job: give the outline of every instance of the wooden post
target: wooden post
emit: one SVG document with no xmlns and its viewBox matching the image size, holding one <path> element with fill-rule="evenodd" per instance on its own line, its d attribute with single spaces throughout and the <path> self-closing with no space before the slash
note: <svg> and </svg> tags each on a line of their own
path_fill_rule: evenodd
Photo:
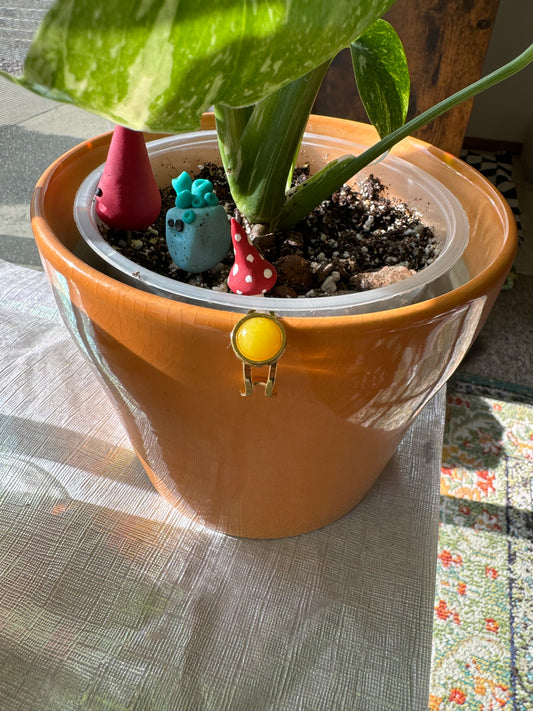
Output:
<svg viewBox="0 0 533 711">
<path fill-rule="evenodd" d="M 411 76 L 411 98 L 408 118 L 417 115 L 434 104 L 480 78 L 498 6 L 500 0 L 408 0 L 398 0 L 384 17 L 395 27 L 405 47 Z M 314 106 L 315 113 L 353 119 L 368 122 L 367 116 L 356 91 L 349 49 L 344 50 L 332 63 Z M 472 100 L 457 107 L 417 132 L 416 136 L 456 155 L 461 149 L 472 106 Z"/>
</svg>

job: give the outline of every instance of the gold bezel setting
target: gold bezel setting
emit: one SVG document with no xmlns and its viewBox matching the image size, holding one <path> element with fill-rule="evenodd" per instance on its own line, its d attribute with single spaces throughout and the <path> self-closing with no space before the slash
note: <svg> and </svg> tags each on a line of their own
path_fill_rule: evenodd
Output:
<svg viewBox="0 0 533 711">
<path fill-rule="evenodd" d="M 270 397 L 274 397 L 274 387 L 277 368 L 277 362 L 285 350 L 287 337 L 284 326 L 274 313 L 270 312 L 268 313 L 258 312 L 254 310 L 250 312 L 239 321 L 234 327 L 231 333 L 231 341 L 232 347 L 236 355 L 243 364 L 243 377 L 244 389 L 240 394 L 246 397 L 253 395 L 253 389 L 255 385 L 260 385 L 265 387 L 265 396 Z M 275 323 L 281 338 L 281 343 L 279 348 L 267 359 L 255 360 L 245 355 L 239 347 L 238 341 L 239 331 L 245 323 L 257 318 L 267 319 Z M 268 366 L 268 377 L 255 380 L 252 379 L 252 367 Z"/>
<path fill-rule="evenodd" d="M 286 346 L 286 332 L 284 327 L 280 320 L 272 312 L 264 313 L 255 311 L 251 311 L 238 322 L 234 327 L 231 334 L 231 343 L 234 351 L 238 358 L 243 362 L 253 366 L 261 366 L 275 363 L 280 358 L 284 351 Z M 249 321 L 257 318 L 268 319 L 275 323 L 281 335 L 281 343 L 280 347 L 273 356 L 265 360 L 254 360 L 244 355 L 240 349 L 237 342 L 239 331 L 244 324 Z"/>
</svg>

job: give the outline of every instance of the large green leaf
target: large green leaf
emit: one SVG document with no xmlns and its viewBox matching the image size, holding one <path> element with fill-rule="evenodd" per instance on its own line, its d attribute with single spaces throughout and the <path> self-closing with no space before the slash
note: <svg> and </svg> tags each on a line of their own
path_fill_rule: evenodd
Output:
<svg viewBox="0 0 533 711">
<path fill-rule="evenodd" d="M 409 71 L 402 43 L 392 26 L 384 20 L 379 20 L 350 45 L 357 87 L 369 118 L 382 138 L 397 129 L 404 123 L 408 110 L 410 87 Z"/>
<path fill-rule="evenodd" d="M 19 82 L 33 90 L 63 101 L 68 101 L 132 128 L 173 132 L 196 127 L 201 113 L 216 102 L 238 107 L 252 104 L 281 86 L 307 73 L 330 58 L 366 30 L 393 4 L 393 0 L 236 0 L 80 0 L 56 0 L 39 29 L 26 61 L 24 75 Z"/>
</svg>

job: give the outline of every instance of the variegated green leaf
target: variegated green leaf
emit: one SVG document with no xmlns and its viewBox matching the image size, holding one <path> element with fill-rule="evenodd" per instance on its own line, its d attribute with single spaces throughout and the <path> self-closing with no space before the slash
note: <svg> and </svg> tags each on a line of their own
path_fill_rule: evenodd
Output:
<svg viewBox="0 0 533 711">
<path fill-rule="evenodd" d="M 72 103 L 133 128 L 174 132 L 196 127 L 201 113 L 216 102 L 232 106 L 246 106 L 266 96 L 277 88 L 305 74 L 329 59 L 363 32 L 393 4 L 393 0 L 336 0 L 332 3 L 319 0 L 166 0 L 56 0 L 43 22 L 27 57 L 22 84 L 40 93 Z"/>
<path fill-rule="evenodd" d="M 410 88 L 410 81 L 407 63 L 402 43 L 392 26 L 384 20 L 379 20 L 350 45 L 357 87 L 369 118 L 382 138 L 398 128 L 404 123 L 408 108 Z"/>
<path fill-rule="evenodd" d="M 348 156 L 332 161 L 306 181 L 289 191 L 286 203 L 278 221 L 278 228 L 289 229 L 293 226 L 323 200 L 327 198 L 344 183 L 409 135 L 464 101 L 468 100 L 516 74 L 533 62 L 533 43 L 526 50 L 509 62 L 493 72 L 438 103 L 404 124 L 357 156 Z"/>
</svg>

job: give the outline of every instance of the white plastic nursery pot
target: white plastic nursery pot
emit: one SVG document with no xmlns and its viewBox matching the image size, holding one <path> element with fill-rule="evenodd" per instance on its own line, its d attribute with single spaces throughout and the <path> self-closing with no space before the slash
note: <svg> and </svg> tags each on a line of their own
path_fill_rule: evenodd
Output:
<svg viewBox="0 0 533 711">
<path fill-rule="evenodd" d="M 405 280 L 369 291 L 353 294 L 294 299 L 268 298 L 268 308 L 280 315 L 294 316 L 354 314 L 395 308 L 419 301 L 459 285 L 468 279 L 467 269 L 460 260 L 468 240 L 468 221 L 459 201 L 448 189 L 415 166 L 394 155 L 388 155 L 383 161 L 362 171 L 352 183 L 365 179 L 372 172 L 376 173 L 387 187 L 387 194 L 404 202 L 423 213 L 426 223 L 433 227 L 441 251 L 438 258 L 426 268 Z M 146 291 L 189 303 L 247 313 L 251 309 L 265 309 L 264 299 L 211 291 L 179 282 L 146 269 L 120 254 L 106 242 L 99 229 L 102 224 L 95 211 L 95 192 L 105 165 L 101 165 L 89 174 L 78 190 L 74 205 L 74 217 L 81 235 L 96 257 L 99 268 L 112 277 Z M 215 130 L 166 137 L 149 143 L 148 150 L 155 177 L 160 188 L 167 187 L 184 169 L 194 176 L 200 164 L 209 161 L 220 164 L 221 160 Z M 312 173 L 325 162 L 344 155 L 361 153 L 365 147 L 343 139 L 305 133 L 298 164 L 309 163 Z"/>
<path fill-rule="evenodd" d="M 80 237 L 72 213 L 73 199 L 84 178 L 105 161 L 110 134 L 85 142 L 57 160 L 38 181 L 32 202 L 32 225 L 44 265 L 65 322 L 98 371 L 123 420 L 137 454 L 159 492 L 197 522 L 230 534 L 253 537 L 280 537 L 311 531 L 339 518 L 361 500 L 381 473 L 416 414 L 455 370 L 487 316 L 512 263 L 516 248 L 516 229 L 508 205 L 490 183 L 463 162 L 415 139 L 406 140 L 392 152 L 430 175 L 458 198 L 468 218 L 470 236 L 462 258 L 469 275 L 464 284 L 416 304 L 370 313 L 316 316 L 278 314 L 286 332 L 286 348 L 278 363 L 273 398 L 265 397 L 265 389 L 255 386 L 250 397 L 242 397 L 243 369 L 231 346 L 231 332 L 249 305 L 234 310 L 208 301 L 203 305 L 163 297 L 117 281 L 80 257 Z M 338 119 L 311 117 L 308 128 L 311 134 L 341 139 L 359 145 L 369 145 L 377 139 L 372 127 Z M 254 367 L 253 379 L 266 379 L 266 367 Z M 213 117 L 205 117 L 204 128 L 213 129 Z M 269 300 L 263 300 L 261 311 L 270 310 Z"/>
</svg>

